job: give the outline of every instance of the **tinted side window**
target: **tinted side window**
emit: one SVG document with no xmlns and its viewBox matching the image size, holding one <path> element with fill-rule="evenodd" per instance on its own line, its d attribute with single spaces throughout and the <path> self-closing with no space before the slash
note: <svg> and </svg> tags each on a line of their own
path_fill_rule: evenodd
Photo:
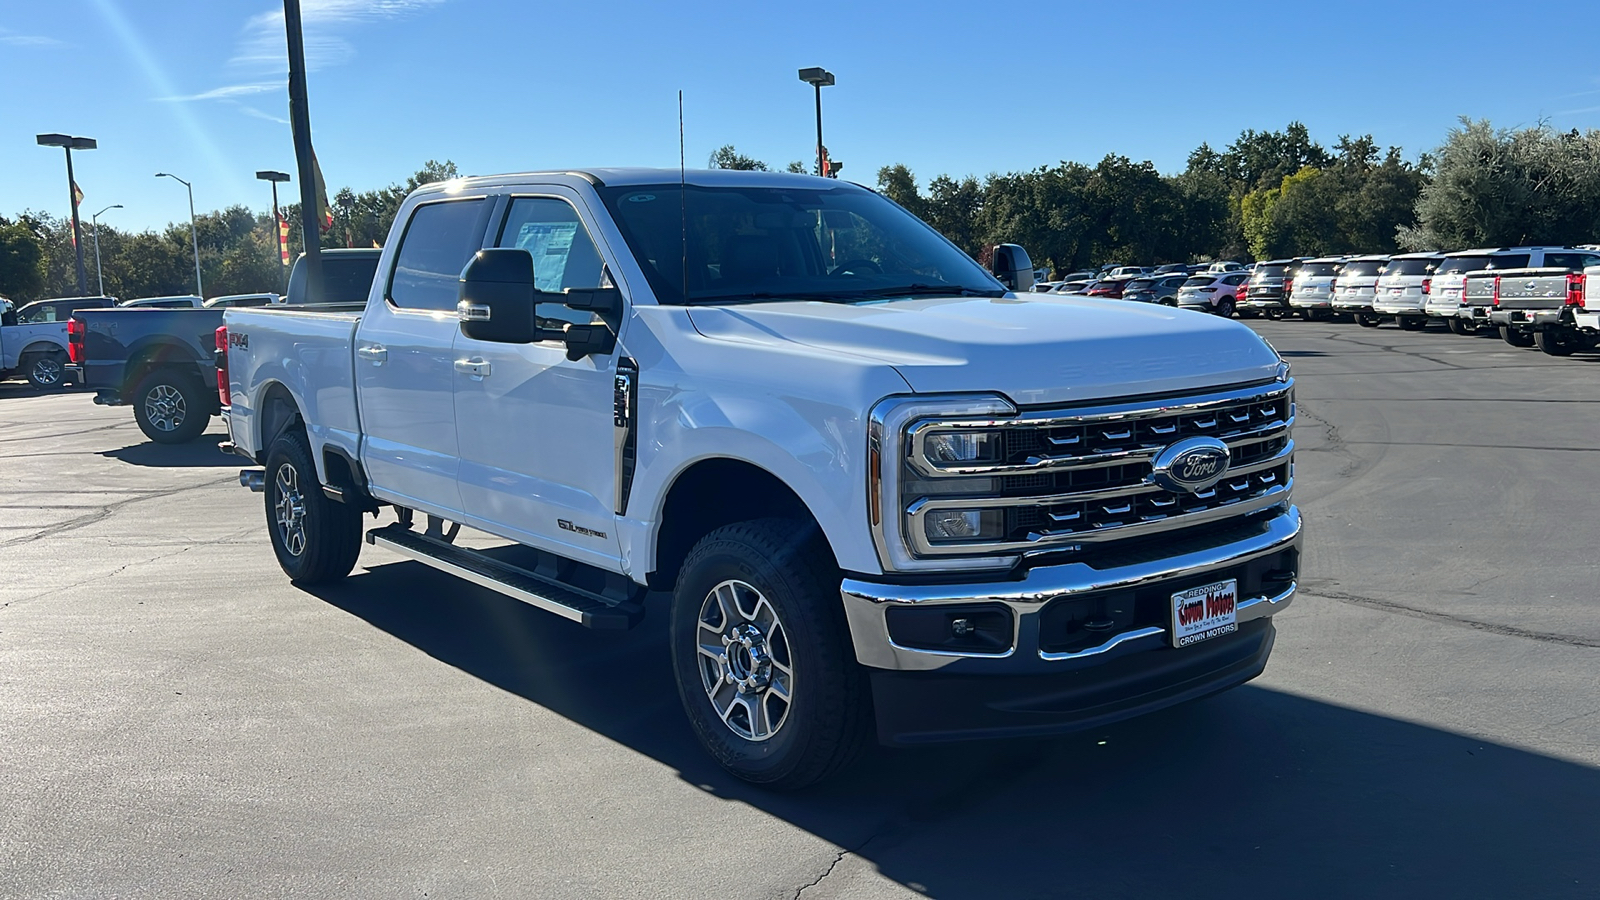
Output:
<svg viewBox="0 0 1600 900">
<path fill-rule="evenodd" d="M 1224 283 L 1231 286 L 1237 286 L 1244 283 L 1247 280 L 1248 276 L 1242 275 L 1230 275 L 1223 279 Z"/>
<path fill-rule="evenodd" d="M 477 250 L 481 248 L 484 220 L 489 205 L 483 197 L 466 200 L 440 202 L 419 206 L 414 210 L 404 233 L 389 286 L 388 299 L 397 306 L 408 309 L 453 310 L 458 300 L 460 274 Z"/>
<path fill-rule="evenodd" d="M 593 288 L 601 286 L 603 263 L 592 240 L 574 208 L 565 201 L 552 198 L 513 198 L 497 247 L 528 249 L 533 258 L 535 285 L 539 291 L 557 293 L 569 288 Z M 592 324 L 597 321 L 590 313 L 572 310 L 559 303 L 541 303 L 536 314 L 543 319 L 558 319 L 545 327 L 561 327 L 561 323 Z"/>
<path fill-rule="evenodd" d="M 1519 254 L 1517 255 L 1501 255 L 1493 257 L 1488 267 L 1492 269 L 1507 269 L 1528 267 L 1531 257 L 1527 254 Z"/>
<path fill-rule="evenodd" d="M 1564 268 L 1576 271 L 1593 264 L 1587 260 L 1594 258 L 1585 254 L 1577 253 L 1546 253 L 1544 259 L 1544 267 Z M 1497 259 L 1496 268 L 1505 268 L 1500 266 Z"/>
</svg>

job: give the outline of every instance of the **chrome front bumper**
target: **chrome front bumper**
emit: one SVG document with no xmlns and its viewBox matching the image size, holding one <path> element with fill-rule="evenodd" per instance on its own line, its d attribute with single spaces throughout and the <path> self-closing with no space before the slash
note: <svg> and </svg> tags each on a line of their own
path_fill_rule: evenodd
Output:
<svg viewBox="0 0 1600 900">
<path fill-rule="evenodd" d="M 1039 613 L 1053 600 L 1096 593 L 1142 588 L 1221 570 L 1293 548 L 1301 544 L 1302 522 L 1297 508 L 1292 506 L 1265 522 L 1260 534 L 1214 547 L 1116 568 L 1096 569 L 1083 562 L 1033 568 L 1020 580 L 981 583 L 892 585 L 852 578 L 844 579 L 841 593 L 858 662 L 873 669 L 897 671 L 929 671 L 960 663 L 963 672 L 1049 672 L 1102 661 L 1133 652 L 1167 646 L 1168 626 L 1150 625 L 1107 637 L 1101 644 L 1072 652 L 1051 653 L 1039 646 Z M 898 645 L 889 636 L 888 610 L 895 607 L 936 607 L 942 604 L 1003 604 L 1012 612 L 1013 630 L 1011 646 L 1002 652 L 961 652 L 912 648 Z M 1297 586 L 1293 583 L 1273 595 L 1242 596 L 1236 608 L 1240 624 L 1273 615 L 1291 604 Z"/>
</svg>

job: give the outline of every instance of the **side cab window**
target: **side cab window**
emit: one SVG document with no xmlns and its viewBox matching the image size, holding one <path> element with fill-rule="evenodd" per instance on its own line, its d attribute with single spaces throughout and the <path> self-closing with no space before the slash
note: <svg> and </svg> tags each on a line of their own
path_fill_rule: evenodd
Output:
<svg viewBox="0 0 1600 900">
<path fill-rule="evenodd" d="M 586 289 L 604 286 L 604 265 L 593 241 L 575 209 L 565 200 L 548 197 L 514 197 L 511 201 L 496 247 L 528 249 L 533 258 L 535 285 L 539 291 L 555 293 L 568 289 Z M 589 312 L 570 309 L 559 303 L 542 303 L 536 313 L 545 327 L 558 328 L 566 324 L 594 324 L 602 321 Z"/>
<path fill-rule="evenodd" d="M 481 246 L 488 215 L 493 205 L 488 198 L 477 197 L 426 203 L 415 208 L 403 234 L 386 292 L 388 301 L 401 309 L 439 311 L 454 310 L 458 301 L 460 274 Z"/>
</svg>

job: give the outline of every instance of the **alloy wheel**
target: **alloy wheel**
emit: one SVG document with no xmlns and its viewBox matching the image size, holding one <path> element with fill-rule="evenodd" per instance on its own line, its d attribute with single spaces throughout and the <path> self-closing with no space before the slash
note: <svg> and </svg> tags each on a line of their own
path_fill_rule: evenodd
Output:
<svg viewBox="0 0 1600 900">
<path fill-rule="evenodd" d="M 34 383 L 42 387 L 53 387 L 61 383 L 63 374 L 63 367 L 59 360 L 51 356 L 43 356 L 34 361 L 32 376 Z"/>
<path fill-rule="evenodd" d="M 161 432 L 173 432 L 183 425 L 187 413 L 186 404 L 181 392 L 170 384 L 158 384 L 145 394 L 144 407 L 146 417 L 152 426 Z"/>
<path fill-rule="evenodd" d="M 773 738 L 788 720 L 794 689 L 793 659 L 787 633 L 773 606 L 756 587 L 739 580 L 727 580 L 713 587 L 703 602 L 696 629 L 697 654 L 703 689 L 720 719 L 733 733 L 746 740 L 758 742 Z"/>
<path fill-rule="evenodd" d="M 276 524 L 282 546 L 291 556 L 298 557 L 305 551 L 307 543 L 305 527 L 306 504 L 298 486 L 297 470 L 290 463 L 283 463 L 278 468 L 274 480 Z"/>
</svg>

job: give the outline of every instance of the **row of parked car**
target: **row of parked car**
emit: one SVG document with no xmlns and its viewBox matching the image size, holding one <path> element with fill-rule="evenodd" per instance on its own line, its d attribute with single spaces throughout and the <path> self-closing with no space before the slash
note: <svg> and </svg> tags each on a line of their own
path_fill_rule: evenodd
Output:
<svg viewBox="0 0 1600 900">
<path fill-rule="evenodd" d="M 1113 267 L 1038 285 L 1035 290 L 1159 303 L 1227 316 L 1282 318 L 1294 316 L 1311 321 L 1338 317 L 1372 328 L 1391 320 L 1404 330 L 1419 330 L 1438 320 L 1460 336 L 1494 330 L 1507 343 L 1563 356 L 1600 345 L 1600 245 L 1478 248 L 1464 251 L 1278 259 L 1249 264 L 1215 263 L 1205 267 L 1165 266 L 1154 270 Z"/>
</svg>

